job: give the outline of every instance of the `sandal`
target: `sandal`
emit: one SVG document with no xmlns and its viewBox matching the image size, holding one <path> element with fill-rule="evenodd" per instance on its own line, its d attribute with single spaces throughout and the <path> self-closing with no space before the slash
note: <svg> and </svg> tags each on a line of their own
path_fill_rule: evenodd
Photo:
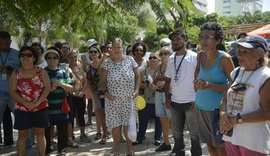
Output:
<svg viewBox="0 0 270 156">
<path fill-rule="evenodd" d="M 93 139 L 97 140 L 101 139 L 102 135 L 100 132 L 97 132 L 95 138 Z"/>
<path fill-rule="evenodd" d="M 106 138 L 102 138 L 99 142 L 99 144 L 104 145 L 102 144 L 106 144 L 107 140 L 106 142 Z"/>
<path fill-rule="evenodd" d="M 126 156 L 136 156 L 135 152 L 133 151 L 132 151 L 128 153 L 127 152 Z"/>
</svg>

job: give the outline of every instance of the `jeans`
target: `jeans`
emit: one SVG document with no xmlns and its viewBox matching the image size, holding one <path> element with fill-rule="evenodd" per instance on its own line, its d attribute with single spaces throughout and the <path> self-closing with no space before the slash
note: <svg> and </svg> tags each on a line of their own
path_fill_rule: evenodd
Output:
<svg viewBox="0 0 270 156">
<path fill-rule="evenodd" d="M 137 136 L 137 141 L 142 142 L 142 141 L 144 138 L 147 128 L 148 122 L 151 118 L 155 118 L 155 129 L 154 140 L 160 140 L 161 136 L 162 128 L 161 130 L 161 125 L 159 117 L 156 117 L 155 114 L 155 105 L 153 104 L 149 104 L 147 103 L 145 108 L 143 110 L 139 111 L 139 130 Z"/>
<path fill-rule="evenodd" d="M 197 125 L 195 117 L 195 113 L 191 111 L 191 103 L 183 103 L 179 104 L 179 103 L 172 102 L 171 105 L 172 106 L 171 110 L 172 116 L 171 123 L 175 144 L 172 153 L 174 153 L 178 156 L 185 156 L 185 149 L 183 133 L 185 123 L 186 121 L 187 127 L 188 127 L 191 141 L 191 152 L 192 156 L 200 156 L 202 153 L 199 137 Z"/>
<path fill-rule="evenodd" d="M 3 123 L 4 139 L 4 145 L 7 146 L 12 145 L 14 144 L 13 137 L 13 126 L 11 114 L 11 109 L 10 111 L 9 107 L 6 107 L 3 118 Z"/>
<path fill-rule="evenodd" d="M 8 106 L 10 110 L 14 113 L 15 103 L 12 99 L 9 94 L 9 92 L 0 92 L 0 123 L 2 123 L 5 111 L 7 106 Z"/>
</svg>

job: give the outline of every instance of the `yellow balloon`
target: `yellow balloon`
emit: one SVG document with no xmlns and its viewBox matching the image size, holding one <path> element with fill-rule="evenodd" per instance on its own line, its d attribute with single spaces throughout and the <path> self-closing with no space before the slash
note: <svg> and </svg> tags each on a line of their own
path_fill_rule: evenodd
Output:
<svg viewBox="0 0 270 156">
<path fill-rule="evenodd" d="M 137 104 L 137 108 L 140 110 L 144 109 L 146 105 L 146 101 L 145 100 L 142 96 L 138 96 L 136 100 Z"/>
</svg>

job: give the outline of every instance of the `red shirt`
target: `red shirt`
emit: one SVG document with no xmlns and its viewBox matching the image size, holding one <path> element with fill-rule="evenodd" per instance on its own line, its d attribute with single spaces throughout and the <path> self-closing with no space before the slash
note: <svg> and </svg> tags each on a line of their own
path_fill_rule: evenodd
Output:
<svg viewBox="0 0 270 156">
<path fill-rule="evenodd" d="M 24 99 L 29 102 L 33 102 L 37 100 L 41 95 L 44 89 L 44 85 L 42 79 L 41 73 L 41 69 L 37 67 L 37 71 L 35 75 L 31 78 L 27 78 L 23 77 L 22 73 L 19 72 L 19 70 L 16 70 L 17 78 L 17 91 L 20 96 Z M 44 101 L 40 103 L 37 107 L 32 110 L 30 110 L 21 103 L 16 103 L 15 108 L 15 110 L 17 110 L 29 112 L 35 112 L 43 109 L 47 107 L 48 107 L 48 101 L 46 98 Z"/>
</svg>

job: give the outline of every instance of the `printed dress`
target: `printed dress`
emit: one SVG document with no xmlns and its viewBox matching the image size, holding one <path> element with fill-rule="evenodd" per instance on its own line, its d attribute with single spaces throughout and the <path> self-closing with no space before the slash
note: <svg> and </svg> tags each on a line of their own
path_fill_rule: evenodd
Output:
<svg viewBox="0 0 270 156">
<path fill-rule="evenodd" d="M 117 63 L 113 61 L 113 60 L 109 58 L 102 63 L 101 68 L 104 68 L 107 72 L 107 85 L 108 93 L 111 95 L 116 97 L 117 98 L 113 101 L 109 101 L 108 99 L 105 99 L 105 107 L 106 119 L 106 123 L 109 128 L 113 128 L 117 127 L 121 125 L 127 126 L 128 124 L 129 118 L 131 115 L 133 105 L 133 112 L 137 120 L 137 110 L 135 102 L 135 100 L 130 98 L 135 89 L 135 78 L 134 69 L 138 66 L 134 59 L 130 56 L 126 58 L 128 59 L 121 60 L 121 61 Z"/>
</svg>

